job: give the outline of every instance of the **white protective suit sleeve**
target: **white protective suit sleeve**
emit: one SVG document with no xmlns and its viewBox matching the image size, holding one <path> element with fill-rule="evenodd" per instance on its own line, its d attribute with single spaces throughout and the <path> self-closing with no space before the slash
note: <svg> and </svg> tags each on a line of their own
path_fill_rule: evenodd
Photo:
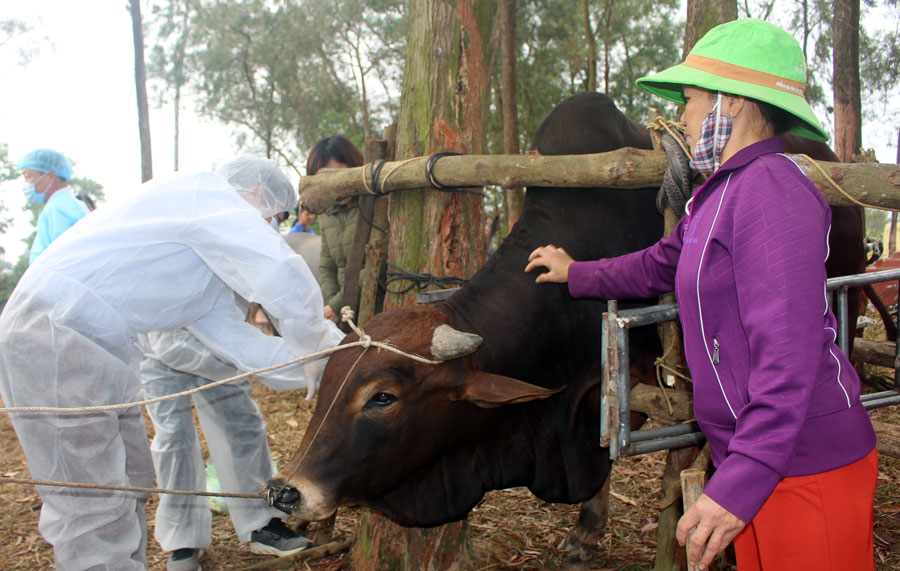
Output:
<svg viewBox="0 0 900 571">
<path fill-rule="evenodd" d="M 234 362 L 235 366 L 244 371 L 252 371 L 288 361 L 303 355 L 294 355 L 288 348 L 283 338 L 265 335 L 258 329 L 246 321 L 234 301 L 233 293 L 225 291 L 216 302 L 212 310 L 199 320 L 185 327 L 203 344 L 210 346 L 224 359 Z M 321 372 L 318 367 L 307 367 L 299 365 L 294 365 L 256 375 L 258 379 L 274 390 L 292 390 L 306 385 L 309 399 L 314 395 Z M 306 368 L 309 368 L 310 376 L 306 376 Z"/>
<path fill-rule="evenodd" d="M 236 367 L 219 359 L 215 354 L 195 337 L 185 329 L 178 329 L 158 332 L 152 332 L 143 336 L 142 343 L 148 356 L 155 358 L 171 369 L 213 381 L 217 381 L 236 376 L 240 373 Z"/>
</svg>

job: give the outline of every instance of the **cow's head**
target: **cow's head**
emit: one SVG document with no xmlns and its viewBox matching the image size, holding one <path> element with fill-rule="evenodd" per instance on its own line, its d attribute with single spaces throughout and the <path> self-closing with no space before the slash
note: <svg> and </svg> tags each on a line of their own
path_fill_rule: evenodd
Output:
<svg viewBox="0 0 900 571">
<path fill-rule="evenodd" d="M 479 348 L 481 337 L 451 329 L 447 315 L 433 308 L 405 308 L 381 314 L 367 324 L 366 332 L 373 340 L 387 342 L 404 351 L 443 362 L 437 365 L 422 363 L 388 350 L 358 347 L 334 353 L 324 372 L 316 408 L 299 450 L 283 470 L 264 487 L 269 504 L 308 521 L 329 517 L 340 505 L 368 505 L 400 522 L 412 525 L 434 525 L 463 517 L 476 504 L 490 483 L 473 487 L 466 485 L 479 474 L 472 474 L 479 441 L 493 414 L 509 405 L 548 398 L 562 389 L 547 389 L 507 377 L 486 373 L 473 368 L 471 354 Z M 357 336 L 351 333 L 343 343 L 357 341 Z"/>
</svg>

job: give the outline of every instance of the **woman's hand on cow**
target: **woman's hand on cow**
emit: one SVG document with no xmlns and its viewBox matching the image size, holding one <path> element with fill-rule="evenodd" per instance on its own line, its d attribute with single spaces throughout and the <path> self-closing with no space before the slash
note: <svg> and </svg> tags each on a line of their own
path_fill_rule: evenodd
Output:
<svg viewBox="0 0 900 571">
<path fill-rule="evenodd" d="M 701 494 L 693 507 L 682 516 L 677 525 L 676 538 L 680 545 L 684 546 L 688 539 L 688 533 L 695 525 L 697 527 L 690 539 L 687 556 L 689 564 L 693 566 L 698 566 L 701 571 L 707 569 L 714 558 L 725 549 L 745 526 L 744 522 L 705 494 Z"/>
<path fill-rule="evenodd" d="M 529 272 L 538 267 L 545 267 L 548 271 L 537 276 L 536 283 L 567 283 L 568 279 L 568 271 L 569 267 L 574 261 L 563 248 L 558 248 L 552 245 L 536 248 L 529 256 L 529 262 L 525 269 L 525 273 Z"/>
<path fill-rule="evenodd" d="M 338 322 L 338 316 L 334 312 L 329 305 L 326 304 L 324 307 L 324 317 L 336 323 Z"/>
</svg>

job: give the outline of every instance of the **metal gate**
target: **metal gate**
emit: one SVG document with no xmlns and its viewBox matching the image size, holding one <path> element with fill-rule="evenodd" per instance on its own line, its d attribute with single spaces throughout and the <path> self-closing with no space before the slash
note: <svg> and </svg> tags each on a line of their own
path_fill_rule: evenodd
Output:
<svg viewBox="0 0 900 571">
<path fill-rule="evenodd" d="M 616 300 L 610 300 L 604 317 L 602 340 L 602 414 L 601 441 L 604 447 L 608 445 L 611 459 L 700 444 L 705 440 L 696 422 L 692 422 L 631 432 L 629 421 L 631 411 L 629 361 L 629 329 L 674 320 L 678 317 L 677 303 L 618 311 Z M 838 277 L 827 280 L 827 290 L 832 293 L 832 303 L 838 322 L 838 345 L 845 354 L 849 355 L 849 342 L 844 325 L 848 319 L 848 289 L 868 284 L 900 280 L 900 268 L 882 271 Z M 895 389 L 861 396 L 860 400 L 867 410 L 900 403 L 900 370 L 900 343 L 895 344 Z"/>
</svg>

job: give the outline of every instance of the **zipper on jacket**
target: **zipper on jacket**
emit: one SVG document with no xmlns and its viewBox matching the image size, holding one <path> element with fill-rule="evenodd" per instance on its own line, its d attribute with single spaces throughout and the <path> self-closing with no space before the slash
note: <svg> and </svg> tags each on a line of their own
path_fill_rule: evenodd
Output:
<svg viewBox="0 0 900 571">
<path fill-rule="evenodd" d="M 719 364 L 719 351 L 720 347 L 717 338 L 713 338 L 713 346 L 714 348 L 712 361 L 714 366 Z"/>
</svg>

